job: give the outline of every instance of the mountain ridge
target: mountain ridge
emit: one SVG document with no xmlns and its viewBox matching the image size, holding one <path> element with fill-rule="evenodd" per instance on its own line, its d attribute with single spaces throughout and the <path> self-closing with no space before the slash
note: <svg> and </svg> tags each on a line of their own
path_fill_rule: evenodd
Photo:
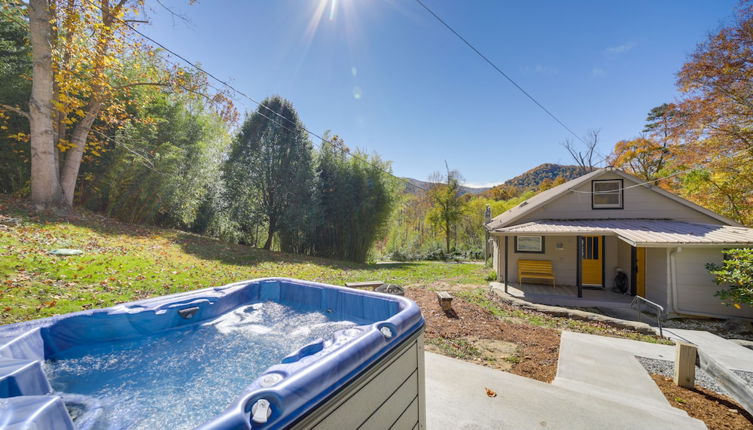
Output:
<svg viewBox="0 0 753 430">
<path fill-rule="evenodd" d="M 553 180 L 561 176 L 568 180 L 570 180 L 580 176 L 580 167 L 575 165 L 566 165 L 554 163 L 543 163 L 497 185 L 511 185 L 522 189 L 537 188 L 544 180 Z M 406 177 L 401 178 L 411 184 L 406 186 L 406 192 L 416 193 L 424 189 L 429 189 L 434 183 Z M 475 195 L 483 193 L 495 187 L 475 187 L 460 185 L 460 191 L 461 195 L 470 194 Z"/>
</svg>

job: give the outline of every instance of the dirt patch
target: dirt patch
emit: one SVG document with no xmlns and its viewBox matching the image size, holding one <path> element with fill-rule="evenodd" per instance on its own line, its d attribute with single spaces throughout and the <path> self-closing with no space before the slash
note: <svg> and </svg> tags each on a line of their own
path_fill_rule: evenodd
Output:
<svg viewBox="0 0 753 430">
<path fill-rule="evenodd" d="M 672 406 L 684 410 L 692 417 L 703 421 L 710 430 L 753 430 L 753 417 L 732 399 L 728 397 L 696 385 L 694 389 L 687 389 L 675 385 L 671 379 L 665 376 L 653 374 L 652 377 Z"/>
<path fill-rule="evenodd" d="M 446 313 L 441 310 L 435 292 L 419 288 L 409 288 L 405 295 L 415 301 L 421 309 L 426 322 L 427 349 L 497 368 L 530 378 L 551 383 L 556 373 L 560 339 L 559 331 L 553 329 L 504 321 L 479 306 L 470 303 L 456 296 L 452 303 L 453 312 Z"/>
</svg>

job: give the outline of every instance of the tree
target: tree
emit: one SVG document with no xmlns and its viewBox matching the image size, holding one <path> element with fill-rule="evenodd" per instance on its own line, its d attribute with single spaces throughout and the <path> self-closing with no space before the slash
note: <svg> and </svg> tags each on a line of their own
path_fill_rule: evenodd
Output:
<svg viewBox="0 0 753 430">
<path fill-rule="evenodd" d="M 13 193 L 21 191 L 28 184 L 30 157 L 28 141 L 29 129 L 28 117 L 21 106 L 28 105 L 31 91 L 31 52 L 28 41 L 29 31 L 24 12 L 18 8 L 2 8 L 0 12 L 0 83 L 0 102 L 12 109 L 4 109 L 0 104 L 0 145 L 3 149 L 0 153 L 0 193 Z"/>
<path fill-rule="evenodd" d="M 521 188 L 508 184 L 501 184 L 493 187 L 486 191 L 482 193 L 483 196 L 494 200 L 507 200 L 515 197 L 521 194 L 522 191 Z"/>
<path fill-rule="evenodd" d="M 166 87 L 176 91 L 197 92 L 201 90 L 187 79 L 188 73 L 177 67 L 127 68 L 129 58 L 156 56 L 155 51 L 140 41 L 130 42 L 135 36 L 125 16 L 138 13 L 142 0 L 32 0 L 28 7 L 30 39 L 32 55 L 32 86 L 28 113 L 6 104 L 0 107 L 28 118 L 30 126 L 31 170 L 31 198 L 37 208 L 54 207 L 68 208 L 72 206 L 80 169 L 85 152 L 97 156 L 102 153 L 104 143 L 90 134 L 97 121 L 108 127 L 119 127 L 128 122 L 127 108 L 131 89 L 147 85 Z M 228 106 L 229 100 L 217 94 L 213 101 Z"/>
<path fill-rule="evenodd" d="M 611 158 L 611 164 L 648 181 L 653 181 L 658 179 L 663 170 L 667 160 L 668 150 L 651 137 L 642 136 L 637 138 L 629 140 L 622 140 L 616 143 Z"/>
<path fill-rule="evenodd" d="M 204 106 L 203 99 L 192 94 L 171 94 L 154 87 L 142 87 L 134 95 L 141 106 L 132 114 L 139 118 L 150 118 L 152 121 L 137 121 L 129 124 L 111 134 L 111 140 L 118 143 L 108 145 L 106 153 L 91 160 L 83 166 L 82 177 L 78 192 L 80 201 L 89 208 L 132 223 L 151 224 L 187 229 L 191 229 L 199 211 L 210 189 L 216 189 L 221 178 L 220 171 L 223 156 L 230 140 L 226 125 L 219 116 Z"/>
<path fill-rule="evenodd" d="M 350 152 L 340 137 L 335 135 L 330 138 L 327 132 L 317 155 L 314 198 L 316 215 L 308 218 L 314 227 L 308 247 L 311 253 L 319 256 L 363 262 L 377 239 L 384 231 L 395 201 L 395 185 L 390 175 L 390 165 L 376 156 L 371 156 L 359 151 Z"/>
<path fill-rule="evenodd" d="M 54 80 L 52 58 L 52 25 L 51 6 L 48 0 L 29 0 L 29 22 L 32 51 L 32 88 L 30 97 L 28 118 L 30 123 L 31 155 L 31 188 L 32 202 L 38 207 L 58 206 L 65 204 L 58 168 L 53 128 L 53 84 Z"/>
<path fill-rule="evenodd" d="M 455 225 L 462 216 L 464 208 L 464 203 L 460 193 L 460 182 L 462 178 L 459 172 L 448 168 L 445 177 L 436 172 L 429 181 L 435 183 L 428 192 L 428 197 L 432 203 L 432 207 L 427 216 L 428 221 L 444 235 L 446 253 L 450 253 L 450 244 L 452 232 Z"/>
<path fill-rule="evenodd" d="M 264 100 L 254 113 L 245 120 L 237 137 L 233 143 L 225 168 L 228 198 L 235 213 L 242 216 L 238 221 L 243 230 L 250 233 L 260 221 L 266 224 L 267 235 L 263 248 L 270 249 L 275 235 L 283 228 L 291 228 L 291 223 L 302 223 L 306 221 L 294 217 L 292 213 L 302 208 L 301 204 L 312 191 L 310 185 L 313 174 L 311 144 L 296 111 L 290 102 L 277 95 Z"/>
<path fill-rule="evenodd" d="M 633 139 L 620 141 L 616 143 L 609 161 L 614 166 L 625 170 L 648 181 L 656 181 L 663 174 L 672 156 L 671 146 L 676 139 L 676 131 L 678 119 L 680 114 L 675 105 L 665 103 L 651 109 L 647 116 L 643 132 L 639 137 Z"/>
<path fill-rule="evenodd" d="M 727 303 L 726 304 L 734 306 L 739 309 L 742 304 L 753 306 L 753 249 L 747 248 L 742 248 L 738 249 L 729 249 L 723 251 L 725 257 L 722 264 L 714 264 L 710 263 L 706 265 L 707 270 L 715 277 L 715 283 L 729 288 L 721 290 L 715 294 Z"/>
<path fill-rule="evenodd" d="M 753 223 L 753 125 L 753 29 L 753 2 L 745 1 L 739 5 L 735 22 L 731 25 L 710 36 L 698 46 L 678 74 L 678 86 L 683 94 L 683 99 L 675 105 L 677 113 L 670 118 L 673 137 L 683 141 L 677 152 L 676 169 L 694 169 L 693 174 L 683 176 L 677 184 L 681 193 L 695 202 L 749 225 Z"/>
<path fill-rule="evenodd" d="M 590 130 L 587 134 L 586 138 L 582 141 L 583 147 L 581 148 L 573 141 L 567 138 L 562 144 L 579 167 L 580 169 L 579 175 L 584 175 L 594 170 L 594 157 L 597 155 L 595 150 L 597 149 L 600 130 Z"/>
</svg>

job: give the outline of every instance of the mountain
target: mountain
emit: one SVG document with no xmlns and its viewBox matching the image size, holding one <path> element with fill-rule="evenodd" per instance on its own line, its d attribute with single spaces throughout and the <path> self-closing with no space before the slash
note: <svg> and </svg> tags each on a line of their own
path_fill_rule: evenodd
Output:
<svg viewBox="0 0 753 430">
<path fill-rule="evenodd" d="M 551 163 L 544 163 L 504 182 L 505 185 L 511 185 L 522 189 L 537 188 L 541 182 L 547 179 L 553 180 L 560 176 L 564 177 L 567 181 L 580 176 L 580 167 L 573 165 L 563 165 Z M 406 192 L 412 193 L 416 193 L 424 189 L 428 190 L 432 186 L 432 182 L 423 181 L 406 177 L 402 179 L 408 182 L 406 185 Z M 475 195 L 483 193 L 491 189 L 491 187 L 473 187 L 461 186 L 460 189 L 461 194 L 470 194 Z"/>
<path fill-rule="evenodd" d="M 567 181 L 573 179 L 581 175 L 579 166 L 571 165 L 564 165 L 549 163 L 544 163 L 527 171 L 520 175 L 506 181 L 505 184 L 523 188 L 531 188 L 536 187 L 546 179 L 553 180 L 560 176 L 564 177 Z"/>
<path fill-rule="evenodd" d="M 406 192 L 415 193 L 423 190 L 427 190 L 434 184 L 430 182 L 405 177 L 407 178 L 401 178 L 411 184 L 406 184 Z M 483 193 L 491 188 L 489 187 L 469 187 L 460 185 L 460 195 L 470 194 L 474 195 Z"/>
</svg>

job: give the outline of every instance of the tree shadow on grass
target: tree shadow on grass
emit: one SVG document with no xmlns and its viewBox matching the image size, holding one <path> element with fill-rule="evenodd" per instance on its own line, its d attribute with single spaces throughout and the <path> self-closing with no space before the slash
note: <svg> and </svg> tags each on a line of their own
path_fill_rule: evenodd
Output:
<svg viewBox="0 0 753 430">
<path fill-rule="evenodd" d="M 416 266 L 418 263 L 404 262 L 370 264 L 339 260 L 275 251 L 269 251 L 244 245 L 228 243 L 215 238 L 207 237 L 185 232 L 179 232 L 173 241 L 179 245 L 183 251 L 202 259 L 218 261 L 227 264 L 242 266 L 251 266 L 268 262 L 277 263 L 302 264 L 312 264 L 340 270 L 378 271 L 400 269 Z"/>
<path fill-rule="evenodd" d="M 63 216 L 52 213 L 37 213 L 26 200 L 17 199 L 6 195 L 0 195 L 0 213 L 21 219 L 24 224 L 32 223 L 40 225 L 65 223 L 91 230 L 104 236 L 114 236 L 123 235 L 138 238 L 147 238 L 156 236 L 176 244 L 185 252 L 203 260 L 214 261 L 237 266 L 252 266 L 265 263 L 311 264 L 346 271 L 354 270 L 375 272 L 413 267 L 419 263 L 411 262 L 394 262 L 375 264 L 370 264 L 330 259 L 259 249 L 244 245 L 229 243 L 219 239 L 179 230 L 139 224 L 131 224 L 95 213 L 77 208 L 74 213 Z"/>
</svg>

